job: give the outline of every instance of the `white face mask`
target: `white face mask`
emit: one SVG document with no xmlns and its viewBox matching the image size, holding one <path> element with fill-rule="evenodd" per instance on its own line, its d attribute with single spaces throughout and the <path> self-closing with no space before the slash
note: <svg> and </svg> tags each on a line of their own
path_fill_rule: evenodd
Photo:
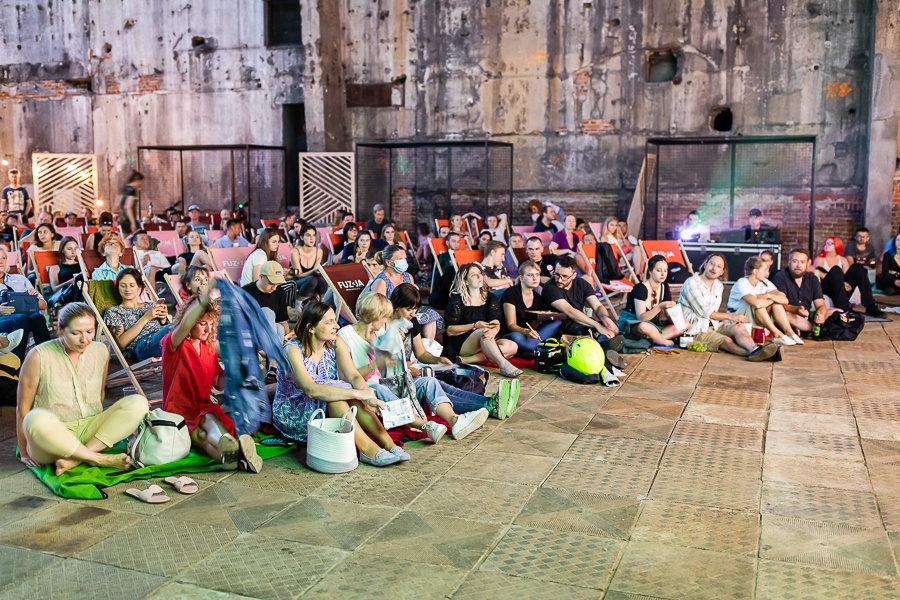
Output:
<svg viewBox="0 0 900 600">
<path fill-rule="evenodd" d="M 394 269 L 398 272 L 402 273 L 406 273 L 409 267 L 407 259 L 403 258 L 395 261 L 394 264 Z"/>
<path fill-rule="evenodd" d="M 387 329 L 387 324 L 383 324 L 375 333 L 375 337 L 380 337 L 384 335 L 386 333 Z"/>
</svg>

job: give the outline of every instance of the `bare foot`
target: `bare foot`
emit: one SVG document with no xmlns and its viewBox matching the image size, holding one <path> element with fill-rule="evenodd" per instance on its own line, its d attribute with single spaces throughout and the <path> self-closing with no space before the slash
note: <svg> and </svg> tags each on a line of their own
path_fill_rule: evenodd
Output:
<svg viewBox="0 0 900 600">
<path fill-rule="evenodd" d="M 132 468 L 132 459 L 126 454 L 118 454 L 114 455 L 110 454 L 104 454 L 100 453 L 92 463 L 97 466 L 103 467 L 114 468 L 120 470 L 126 470 Z"/>
<path fill-rule="evenodd" d="M 76 459 L 69 457 L 71 458 L 62 458 L 55 461 L 55 474 L 58 476 L 80 464 L 81 464 L 81 460 Z"/>
</svg>

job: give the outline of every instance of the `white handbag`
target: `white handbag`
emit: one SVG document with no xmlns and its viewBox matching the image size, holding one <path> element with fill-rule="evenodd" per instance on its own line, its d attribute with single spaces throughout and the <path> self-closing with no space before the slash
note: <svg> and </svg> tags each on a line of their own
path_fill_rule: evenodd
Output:
<svg viewBox="0 0 900 600">
<path fill-rule="evenodd" d="M 148 413 L 137 430 L 128 440 L 127 452 L 137 466 L 141 467 L 164 464 L 181 460 L 189 454 L 191 446 L 190 435 L 184 418 L 180 415 L 157 408 Z"/>
<path fill-rule="evenodd" d="M 332 474 L 353 471 L 358 465 L 358 454 L 356 449 L 354 426 L 357 408 L 352 406 L 341 418 L 326 418 L 324 410 L 318 409 L 312 414 L 307 427 L 307 455 L 306 460 L 308 467 L 318 472 Z"/>
</svg>

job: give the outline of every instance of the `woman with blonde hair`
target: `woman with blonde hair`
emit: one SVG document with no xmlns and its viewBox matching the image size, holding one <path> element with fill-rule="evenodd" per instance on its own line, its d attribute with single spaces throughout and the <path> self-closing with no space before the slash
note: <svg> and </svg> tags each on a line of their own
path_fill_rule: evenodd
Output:
<svg viewBox="0 0 900 600">
<path fill-rule="evenodd" d="M 501 375 L 511 378 L 519 377 L 523 371 L 513 366 L 507 359 L 515 355 L 518 349 L 516 343 L 507 339 L 497 339 L 501 326 L 502 311 L 499 298 L 491 292 L 485 282 L 482 268 L 477 262 L 461 266 L 451 288 L 451 296 L 445 312 L 446 333 L 442 355 L 462 364 L 483 362 L 489 360 L 499 365 Z"/>
</svg>

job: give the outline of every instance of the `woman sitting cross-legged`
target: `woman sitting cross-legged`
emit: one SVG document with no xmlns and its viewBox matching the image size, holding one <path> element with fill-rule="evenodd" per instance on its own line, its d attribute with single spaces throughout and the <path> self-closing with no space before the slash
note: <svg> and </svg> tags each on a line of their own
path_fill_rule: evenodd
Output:
<svg viewBox="0 0 900 600">
<path fill-rule="evenodd" d="M 506 359 L 515 355 L 518 349 L 516 343 L 507 339 L 496 339 L 500 329 L 502 312 L 499 299 L 492 293 L 485 283 L 482 268 L 475 262 L 460 267 L 451 289 L 451 296 L 445 312 L 446 330 L 442 355 L 462 364 L 483 362 L 489 360 L 499 365 L 501 375 L 511 378 L 517 377 L 523 373 Z"/>
<path fill-rule="evenodd" d="M 237 468 L 239 459 L 244 459 L 248 470 L 258 474 L 262 467 L 262 461 L 256 453 L 254 440 L 248 435 L 236 436 L 233 421 L 210 398 L 213 386 L 221 390 L 223 372 L 216 349 L 216 331 L 219 314 L 219 307 L 209 299 L 209 288 L 190 297 L 175 315 L 170 332 L 162 340 L 163 409 L 184 416 L 193 445 L 202 449 L 214 459 L 224 464 L 226 470 Z"/>
<path fill-rule="evenodd" d="M 503 313 L 503 339 L 513 341 L 518 347 L 519 352 L 534 352 L 540 342 L 556 336 L 563 322 L 559 319 L 541 323 L 531 322 L 525 311 L 552 311 L 551 307 L 536 290 L 540 285 L 540 267 L 531 259 L 519 263 L 519 284 L 507 289 L 501 298 Z"/>
<path fill-rule="evenodd" d="M 106 309 L 103 319 L 125 356 L 142 361 L 151 358 L 158 358 L 162 356 L 162 340 L 170 329 L 167 307 L 162 299 L 155 302 L 141 302 L 139 298 L 144 289 L 143 281 L 136 269 L 129 267 L 117 275 L 113 292 L 119 304 Z"/>
<path fill-rule="evenodd" d="M 128 454 L 103 454 L 105 450 L 132 434 L 140 424 L 149 409 L 147 400 L 141 395 L 126 396 L 104 411 L 103 407 L 110 352 L 103 343 L 93 341 L 97 324 L 92 310 L 83 303 L 70 303 L 59 314 L 59 337 L 35 346 L 26 359 L 20 374 L 17 396 L 16 430 L 21 462 L 34 467 L 55 463 L 55 473 L 59 475 L 83 462 L 91 465 L 126 470 L 132 465 Z"/>
<path fill-rule="evenodd" d="M 745 277 L 740 278 L 734 285 L 730 293 L 728 304 L 729 312 L 745 315 L 752 325 L 766 328 L 774 337 L 774 343 L 787 346 L 805 343 L 793 329 L 789 322 L 784 306 L 789 303 L 786 295 L 777 289 L 767 278 L 769 274 L 768 264 L 760 256 L 751 256 L 746 261 L 744 267 Z"/>
<path fill-rule="evenodd" d="M 385 360 L 384 353 L 376 353 L 373 345 L 375 337 L 383 334 L 393 314 L 393 307 L 389 299 L 383 294 L 372 292 L 362 295 L 358 300 L 356 310 L 358 320 L 356 324 L 343 327 L 338 333 L 347 344 L 354 362 L 360 374 L 376 392 L 379 399 L 388 402 L 398 399 L 397 391 L 403 389 L 399 384 L 392 385 L 389 379 L 383 379 L 380 367 L 387 369 L 401 360 Z M 483 406 L 471 412 L 457 414 L 454 410 L 452 401 L 443 390 L 438 380 L 432 377 L 419 377 L 414 379 L 416 398 L 430 409 L 432 413 L 440 417 L 451 425 L 453 438 L 460 440 L 483 425 L 490 413 Z M 423 431 L 433 443 L 437 443 L 446 432 L 446 427 L 436 422 L 417 419 L 409 427 Z"/>
<path fill-rule="evenodd" d="M 669 321 L 666 310 L 677 305 L 672 299 L 670 290 L 665 281 L 668 274 L 668 267 L 664 256 L 659 255 L 651 258 L 648 262 L 648 274 L 644 281 L 634 286 L 628 294 L 625 307 L 620 312 L 617 326 L 621 332 L 643 335 L 655 345 L 662 346 L 674 346 L 673 340 L 683 332 Z"/>
<path fill-rule="evenodd" d="M 409 373 L 418 381 L 422 374 L 421 369 L 411 364 L 415 360 L 422 364 L 447 365 L 453 364 L 449 358 L 435 356 L 426 350 L 423 340 L 422 327 L 418 320 L 417 312 L 421 306 L 421 292 L 414 284 L 402 284 L 395 288 L 390 298 L 394 311 L 391 317 L 393 321 L 403 319 L 410 322 L 413 326 L 405 332 L 404 347 Z M 438 383 L 446 396 L 452 401 L 454 411 L 467 414 L 478 411 L 483 408 L 490 412 L 491 416 L 501 420 L 513 415 L 517 405 L 520 389 L 518 380 L 501 380 L 497 392 L 490 397 L 460 389 L 439 379 Z M 387 364 L 384 376 L 395 377 L 404 369 L 403 362 L 397 361 L 393 366 Z"/>
<path fill-rule="evenodd" d="M 354 405 L 357 409 L 357 416 L 354 425 L 355 439 L 360 461 L 375 466 L 385 466 L 408 459 L 409 455 L 394 443 L 378 418 L 377 411 L 384 405 L 358 373 L 346 344 L 337 334 L 338 328 L 337 319 L 332 308 L 322 302 L 310 302 L 305 308 L 295 330 L 296 336 L 284 344 L 285 353 L 293 368 L 292 374 L 279 364 L 277 375 L 277 386 L 273 406 L 273 424 L 285 436 L 293 440 L 306 441 L 308 422 L 317 409 L 324 409 L 328 417 L 340 417 Z"/>
</svg>

